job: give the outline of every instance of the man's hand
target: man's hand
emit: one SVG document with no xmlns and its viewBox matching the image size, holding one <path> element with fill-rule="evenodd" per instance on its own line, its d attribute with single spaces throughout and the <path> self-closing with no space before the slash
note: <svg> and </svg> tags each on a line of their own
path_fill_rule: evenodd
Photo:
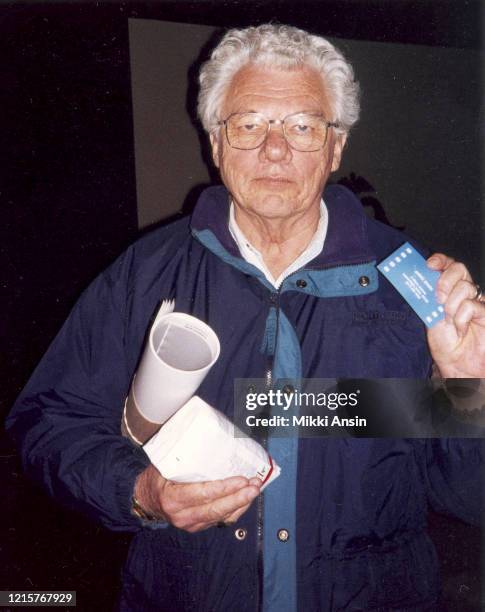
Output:
<svg viewBox="0 0 485 612">
<path fill-rule="evenodd" d="M 261 481 L 257 478 L 247 479 L 243 477 L 233 477 L 221 480 L 197 483 L 177 483 L 163 478 L 153 465 L 149 465 L 139 476 L 136 481 L 134 495 L 144 510 L 157 517 L 168 522 L 174 526 L 192 533 L 214 526 L 221 522 L 228 523 L 234 523 L 248 509 L 251 503 L 260 493 Z"/>
<path fill-rule="evenodd" d="M 445 312 L 445 318 L 427 331 L 428 341 L 432 356 L 440 371 L 442 378 L 485 378 L 485 304 L 476 299 L 477 289 L 466 267 L 443 254 L 438 253 L 433 255 L 428 259 L 427 263 L 430 268 L 442 272 L 436 291 L 437 299 L 443 304 Z"/>
</svg>

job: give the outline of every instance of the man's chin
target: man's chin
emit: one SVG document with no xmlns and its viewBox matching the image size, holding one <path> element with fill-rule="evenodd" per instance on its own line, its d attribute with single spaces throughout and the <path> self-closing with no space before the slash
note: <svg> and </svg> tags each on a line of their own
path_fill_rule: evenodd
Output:
<svg viewBox="0 0 485 612">
<path fill-rule="evenodd" d="M 251 208 L 255 213 L 268 218 L 279 218 L 291 215 L 295 210 L 297 208 L 295 200 L 292 198 L 286 197 L 282 194 L 272 194 L 259 198 L 255 198 L 251 204 Z"/>
</svg>

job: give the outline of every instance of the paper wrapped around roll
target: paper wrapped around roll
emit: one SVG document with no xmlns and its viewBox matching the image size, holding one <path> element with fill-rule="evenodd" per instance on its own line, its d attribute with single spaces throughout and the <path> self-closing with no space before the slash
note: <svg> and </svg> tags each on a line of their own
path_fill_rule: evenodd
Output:
<svg viewBox="0 0 485 612">
<path fill-rule="evenodd" d="M 137 444 L 143 444 L 182 406 L 191 398 L 219 356 L 220 347 L 217 335 L 209 326 L 195 317 L 182 313 L 171 312 L 158 315 L 150 331 L 149 337 L 137 372 L 133 380 L 126 403 L 123 421 L 123 429 Z"/>
<path fill-rule="evenodd" d="M 263 483 L 263 488 L 280 475 L 280 469 L 260 444 L 248 437 L 234 437 L 239 431 L 228 418 L 195 395 L 145 444 L 144 448 L 152 463 L 166 479 L 179 482 L 196 482 L 217 480 L 233 476 L 258 477 Z"/>
</svg>

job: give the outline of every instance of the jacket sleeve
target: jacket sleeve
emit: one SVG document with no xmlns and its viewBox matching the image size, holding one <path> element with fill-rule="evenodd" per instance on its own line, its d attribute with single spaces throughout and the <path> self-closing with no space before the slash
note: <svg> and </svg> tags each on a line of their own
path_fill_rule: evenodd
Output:
<svg viewBox="0 0 485 612">
<path fill-rule="evenodd" d="M 424 451 L 425 479 L 429 503 L 435 511 L 452 515 L 470 524 L 479 525 L 483 508 L 485 479 L 484 468 L 485 441 L 481 439 L 472 439 L 443 438 L 424 440 Z"/>
<path fill-rule="evenodd" d="M 6 422 L 7 428 L 19 447 L 24 468 L 32 478 L 46 487 L 50 495 L 72 508 L 80 510 L 114 530 L 137 530 L 142 523 L 131 514 L 131 498 L 136 477 L 150 463 L 145 453 L 120 434 L 120 423 L 124 402 L 132 374 L 127 363 L 125 343 L 127 291 L 125 255 L 93 283 L 82 296 L 16 402 Z"/>
</svg>

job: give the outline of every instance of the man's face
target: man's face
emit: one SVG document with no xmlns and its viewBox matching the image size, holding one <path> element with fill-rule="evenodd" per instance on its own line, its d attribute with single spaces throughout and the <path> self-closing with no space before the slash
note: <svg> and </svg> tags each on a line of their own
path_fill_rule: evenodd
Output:
<svg viewBox="0 0 485 612">
<path fill-rule="evenodd" d="M 266 140 L 259 148 L 251 150 L 241 150 L 231 147 L 227 141 L 223 127 L 211 135 L 213 159 L 220 171 L 221 177 L 236 204 L 247 212 L 268 219 L 288 218 L 319 206 L 321 194 L 330 173 L 338 169 L 345 137 L 336 135 L 333 128 L 329 128 L 325 148 L 311 152 L 302 152 L 291 149 L 284 138 L 282 126 L 273 124 Z M 225 119 L 233 113 L 250 112 L 260 112 L 270 119 L 282 119 L 291 114 L 301 112 L 322 113 L 326 120 L 333 121 L 330 103 L 320 76 L 312 69 L 283 70 L 257 66 L 246 66 L 235 75 L 228 89 L 223 106 L 221 118 Z"/>
</svg>

